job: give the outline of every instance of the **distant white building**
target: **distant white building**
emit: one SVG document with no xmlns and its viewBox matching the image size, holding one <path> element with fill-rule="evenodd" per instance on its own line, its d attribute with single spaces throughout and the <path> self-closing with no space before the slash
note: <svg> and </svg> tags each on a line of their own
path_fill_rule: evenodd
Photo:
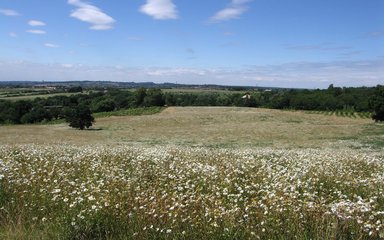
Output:
<svg viewBox="0 0 384 240">
<path fill-rule="evenodd" d="M 246 94 L 243 96 L 242 95 L 242 99 L 250 99 L 251 97 L 250 93 L 246 92 L 248 93 L 244 93 Z"/>
</svg>

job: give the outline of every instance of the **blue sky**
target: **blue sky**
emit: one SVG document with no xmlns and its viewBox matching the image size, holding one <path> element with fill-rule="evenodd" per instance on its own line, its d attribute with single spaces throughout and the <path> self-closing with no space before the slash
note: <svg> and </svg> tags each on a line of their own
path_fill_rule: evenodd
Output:
<svg viewBox="0 0 384 240">
<path fill-rule="evenodd" d="M 384 83 L 384 0 L 324 0 L 320 1 L 290 0 L 134 0 L 89 1 L 81 0 L 1 0 L 0 5 L 0 81 L 15 80 L 53 81 L 82 80 L 130 81 L 141 82 L 146 81 L 187 83 L 312 88 L 325 88 L 332 83 L 336 86 L 372 86 Z"/>
</svg>

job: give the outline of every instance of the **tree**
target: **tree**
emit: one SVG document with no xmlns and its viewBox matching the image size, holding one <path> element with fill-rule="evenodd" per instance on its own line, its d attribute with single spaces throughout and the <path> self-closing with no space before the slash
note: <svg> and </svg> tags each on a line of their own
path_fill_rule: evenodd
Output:
<svg viewBox="0 0 384 240">
<path fill-rule="evenodd" d="M 48 111 L 42 106 L 36 106 L 29 112 L 25 114 L 21 117 L 21 123 L 34 123 L 43 121 L 45 119 L 48 121 L 52 120 L 52 116 L 49 111 Z"/>
<path fill-rule="evenodd" d="M 114 103 L 113 99 L 105 99 L 100 101 L 99 101 L 95 104 L 94 105 L 92 110 L 94 111 L 92 112 L 111 112 L 111 111 L 115 110 L 115 101 Z"/>
<path fill-rule="evenodd" d="M 82 130 L 85 128 L 89 128 L 92 124 L 94 122 L 94 118 L 91 114 L 91 110 L 90 109 L 87 105 L 83 104 L 79 104 L 79 105 L 73 108 L 66 108 L 64 111 L 66 122 L 70 123 L 69 124 L 72 128 L 76 128 Z"/>
<path fill-rule="evenodd" d="M 23 115 L 27 113 L 31 110 L 33 106 L 31 102 L 29 101 L 24 100 L 20 100 L 12 104 L 13 106 L 13 111 L 11 115 L 11 121 L 14 123 L 21 123 L 21 119 Z"/>
<path fill-rule="evenodd" d="M 231 104 L 231 100 L 229 96 L 226 94 L 219 94 L 219 95 L 216 100 L 216 104 L 219 106 L 229 106 Z"/>
<path fill-rule="evenodd" d="M 382 121 L 384 121 L 384 86 L 378 85 L 376 88 L 374 96 L 370 99 L 370 105 L 374 112 L 371 118 L 377 122 Z"/>
<path fill-rule="evenodd" d="M 137 106 L 141 106 L 143 104 L 144 100 L 147 95 L 147 90 L 144 88 L 140 88 L 136 90 L 134 94 L 135 98 L 135 105 Z"/>
<path fill-rule="evenodd" d="M 69 93 L 83 92 L 83 88 L 80 86 L 72 86 L 74 87 L 70 87 L 68 90 Z"/>
<path fill-rule="evenodd" d="M 146 91 L 146 94 L 143 101 L 143 105 L 146 107 L 157 106 L 163 106 L 165 103 L 162 91 L 159 89 L 158 89 L 153 88 Z"/>
</svg>

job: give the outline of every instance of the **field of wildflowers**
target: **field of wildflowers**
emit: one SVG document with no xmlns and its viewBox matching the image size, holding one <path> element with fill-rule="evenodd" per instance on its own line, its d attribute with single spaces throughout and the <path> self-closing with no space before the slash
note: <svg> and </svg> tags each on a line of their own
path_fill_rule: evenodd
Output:
<svg viewBox="0 0 384 240">
<path fill-rule="evenodd" d="M 0 238 L 89 239 L 377 239 L 384 238 L 384 153 L 360 149 L 281 149 L 263 148 L 241 149 L 216 149 L 200 147 L 162 146 L 119 146 L 97 145 L 77 147 L 72 145 L 44 145 L 0 145 Z"/>
</svg>

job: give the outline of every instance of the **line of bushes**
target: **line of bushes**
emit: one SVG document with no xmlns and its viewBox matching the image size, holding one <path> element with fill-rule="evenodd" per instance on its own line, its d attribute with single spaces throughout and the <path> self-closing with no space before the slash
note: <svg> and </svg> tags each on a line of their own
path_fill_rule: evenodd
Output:
<svg viewBox="0 0 384 240">
<path fill-rule="evenodd" d="M 320 111 L 369 112 L 373 113 L 373 119 L 377 121 L 384 121 L 384 86 L 353 88 L 341 88 L 330 85 L 328 89 L 322 90 L 274 89 L 276 90 L 263 91 L 255 90 L 248 92 L 238 91 L 234 92 L 230 91 L 226 92 L 199 92 L 195 93 L 175 92 L 163 92 L 159 89 L 150 89 L 140 88 L 133 91 L 129 91 L 117 89 L 79 94 L 68 96 L 57 96 L 46 98 L 36 98 L 32 100 L 23 100 L 12 102 L 13 101 L 0 100 L 0 124 L 20 124 L 27 123 L 48 122 L 55 119 L 62 119 L 66 117 L 66 113 L 80 105 L 80 104 L 89 107 L 91 113 L 110 112 L 141 107 L 165 106 L 230 106 L 253 107 L 261 107 L 279 109 L 286 109 Z"/>
</svg>

